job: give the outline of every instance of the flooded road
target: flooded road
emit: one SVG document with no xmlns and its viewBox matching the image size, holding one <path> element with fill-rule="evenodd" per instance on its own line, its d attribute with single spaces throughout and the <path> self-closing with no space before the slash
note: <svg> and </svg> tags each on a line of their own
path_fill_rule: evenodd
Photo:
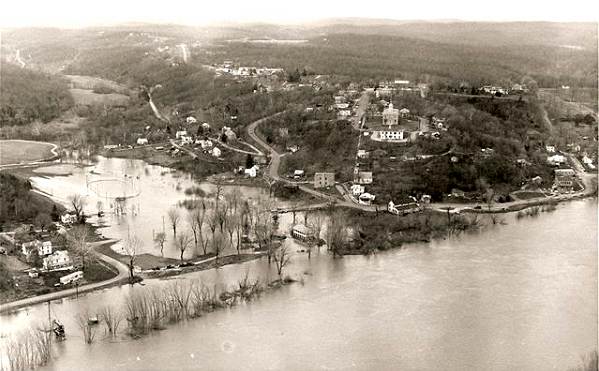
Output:
<svg viewBox="0 0 599 371">
<path fill-rule="evenodd" d="M 139 286 L 114 288 L 53 304 L 51 313 L 63 319 L 69 334 L 66 341 L 56 346 L 56 357 L 44 370 L 141 370 L 224 369 L 293 370 L 340 369 L 374 370 L 564 370 L 577 365 L 581 356 L 597 347 L 597 199 L 561 203 L 556 211 L 518 220 L 512 215 L 505 216 L 507 225 L 486 228 L 482 231 L 428 244 L 418 244 L 369 257 L 355 256 L 333 259 L 324 251 L 308 260 L 305 254 L 295 254 L 288 272 L 296 278 L 303 277 L 306 284 L 297 283 L 267 294 L 255 302 L 216 312 L 176 325 L 137 340 L 125 337 L 109 341 L 99 334 L 94 344 L 86 346 L 73 317 L 87 308 L 91 310 L 107 303 L 119 305 L 128 291 L 146 289 Z M 199 277 L 208 284 L 230 285 L 247 271 L 253 276 L 274 278 L 274 273 L 263 259 L 234 266 L 177 277 L 183 281 Z M 47 306 L 37 305 L 0 318 L 0 330 L 7 333 L 47 319 Z M 162 285 L 170 281 L 148 280 L 145 285 Z"/>
</svg>

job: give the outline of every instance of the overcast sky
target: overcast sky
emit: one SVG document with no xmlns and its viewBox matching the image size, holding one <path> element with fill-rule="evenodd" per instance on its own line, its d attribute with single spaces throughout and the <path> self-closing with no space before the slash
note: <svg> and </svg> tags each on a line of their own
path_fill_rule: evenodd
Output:
<svg viewBox="0 0 599 371">
<path fill-rule="evenodd" d="M 135 22 L 175 23 L 190 25 L 203 25 L 225 21 L 238 22 L 258 21 L 277 23 L 299 23 L 327 18 L 350 17 L 379 18 L 406 20 L 424 20 L 455 19 L 477 21 L 598 21 L 599 8 L 597 0 L 460 0 L 379 0 L 375 1 L 355 0 L 297 0 L 293 1 L 275 0 L 164 0 L 160 1 L 150 0 L 143 1 L 137 0 L 3 0 L 0 9 L 0 27 L 48 26 L 67 27 L 80 27 Z"/>
</svg>

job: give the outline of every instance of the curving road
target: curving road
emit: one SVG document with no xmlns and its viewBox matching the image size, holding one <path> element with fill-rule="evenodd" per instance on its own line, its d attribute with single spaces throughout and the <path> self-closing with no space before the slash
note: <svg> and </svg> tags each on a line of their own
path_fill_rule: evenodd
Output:
<svg viewBox="0 0 599 371">
<path fill-rule="evenodd" d="M 22 307 L 36 304 L 48 301 L 55 300 L 95 290 L 116 284 L 129 277 L 128 267 L 121 262 L 108 256 L 101 254 L 97 254 L 98 258 L 109 265 L 115 267 L 118 271 L 118 275 L 108 280 L 88 284 L 81 286 L 37 296 L 27 298 L 3 304 L 0 305 L 0 313 L 11 311 Z M 108 240 L 90 243 L 94 248 L 109 243 L 116 241 L 114 240 Z"/>
</svg>

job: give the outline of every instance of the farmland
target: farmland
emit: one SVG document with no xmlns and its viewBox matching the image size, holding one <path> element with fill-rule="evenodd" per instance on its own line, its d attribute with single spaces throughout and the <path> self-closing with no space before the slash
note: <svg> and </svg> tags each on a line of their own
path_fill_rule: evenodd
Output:
<svg viewBox="0 0 599 371">
<path fill-rule="evenodd" d="M 16 164 L 44 160 L 52 157 L 56 155 L 54 151 L 56 145 L 50 143 L 18 140 L 7 140 L 5 141 L 0 141 L 0 165 Z"/>
</svg>

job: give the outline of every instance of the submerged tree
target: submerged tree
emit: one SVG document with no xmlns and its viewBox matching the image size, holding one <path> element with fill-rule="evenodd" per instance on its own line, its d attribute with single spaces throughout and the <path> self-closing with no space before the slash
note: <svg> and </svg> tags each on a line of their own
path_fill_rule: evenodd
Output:
<svg viewBox="0 0 599 371">
<path fill-rule="evenodd" d="M 75 194 L 68 197 L 68 199 L 69 203 L 73 209 L 74 212 L 78 223 L 84 223 L 85 215 L 84 217 L 83 209 L 85 205 L 85 200 L 82 196 L 78 194 Z"/>
<path fill-rule="evenodd" d="M 192 243 L 192 237 L 186 233 L 181 233 L 175 237 L 175 245 L 180 251 L 180 259 L 182 263 L 184 259 L 183 257 L 184 253 L 189 247 Z"/>
<path fill-rule="evenodd" d="M 164 245 L 166 241 L 166 236 L 165 232 L 158 232 L 154 237 L 154 241 L 156 245 L 160 248 L 161 256 L 164 257 L 163 248 L 164 250 Z"/>
<path fill-rule="evenodd" d="M 177 227 L 180 221 L 181 216 L 178 209 L 176 207 L 172 207 L 168 212 L 168 217 L 172 227 L 173 231 L 174 238 L 176 239 L 177 235 Z"/>
<path fill-rule="evenodd" d="M 283 244 L 282 246 L 273 253 L 273 258 L 277 271 L 280 280 L 282 280 L 282 274 L 284 269 L 290 262 L 290 256 L 287 245 Z"/>
<path fill-rule="evenodd" d="M 80 257 L 82 265 L 82 270 L 85 270 L 86 266 L 86 258 L 93 257 L 93 250 L 88 242 L 90 235 L 90 231 L 87 225 L 84 224 L 75 226 L 68 231 L 67 236 L 67 242 L 75 254 L 76 254 Z"/>
</svg>

